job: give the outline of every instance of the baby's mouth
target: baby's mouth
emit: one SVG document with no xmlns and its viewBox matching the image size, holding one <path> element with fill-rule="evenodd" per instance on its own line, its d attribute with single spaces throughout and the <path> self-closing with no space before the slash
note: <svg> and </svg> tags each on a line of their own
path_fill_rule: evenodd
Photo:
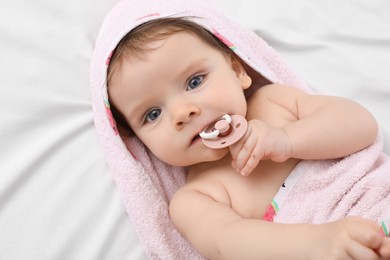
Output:
<svg viewBox="0 0 390 260">
<path fill-rule="evenodd" d="M 202 138 L 198 135 L 200 134 L 198 134 L 194 136 L 191 142 L 191 144 L 193 144 L 200 139 Z"/>
</svg>

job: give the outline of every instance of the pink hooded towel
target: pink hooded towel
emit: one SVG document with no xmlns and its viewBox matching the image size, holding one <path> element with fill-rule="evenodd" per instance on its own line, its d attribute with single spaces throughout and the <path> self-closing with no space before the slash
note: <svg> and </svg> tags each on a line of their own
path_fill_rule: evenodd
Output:
<svg viewBox="0 0 390 260">
<path fill-rule="evenodd" d="M 185 169 L 166 165 L 151 154 L 137 138 L 124 138 L 119 135 L 111 114 L 107 94 L 106 76 L 111 54 L 123 36 L 138 25 L 153 19 L 164 17 L 188 17 L 208 30 L 239 55 L 242 60 L 271 82 L 291 85 L 308 92 L 313 92 L 308 85 L 294 74 L 279 55 L 265 42 L 253 32 L 241 27 L 227 18 L 206 0 L 192 0 L 146 1 L 124 0 L 118 3 L 107 15 L 100 30 L 92 58 L 90 77 L 94 120 L 100 142 L 112 175 L 122 197 L 125 208 L 148 257 L 152 259 L 202 259 L 198 252 L 178 233 L 171 223 L 168 212 L 168 203 L 174 193 L 186 181 Z M 377 142 L 371 147 L 340 161 L 328 161 L 320 162 L 312 161 L 299 163 L 306 173 L 300 177 L 303 181 L 299 181 L 292 189 L 282 205 L 278 205 L 277 214 L 274 220 L 282 222 L 322 222 L 346 216 L 349 212 L 379 220 L 385 217 L 384 209 L 390 208 L 390 159 L 381 152 L 381 140 L 379 136 Z M 318 197 L 329 198 L 329 204 L 322 200 L 322 207 L 318 210 Z M 372 192 L 362 193 L 361 190 L 371 190 L 366 185 L 378 187 Z M 354 182 L 349 174 L 351 168 L 359 183 Z M 345 194 L 346 185 L 352 191 L 350 195 Z M 339 180 L 341 184 L 330 185 Z M 368 174 L 374 170 L 375 175 Z"/>
</svg>

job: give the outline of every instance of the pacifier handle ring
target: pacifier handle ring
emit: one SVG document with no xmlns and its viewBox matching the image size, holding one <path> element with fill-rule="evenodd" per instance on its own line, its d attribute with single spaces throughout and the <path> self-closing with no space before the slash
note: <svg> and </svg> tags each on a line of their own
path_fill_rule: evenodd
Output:
<svg viewBox="0 0 390 260">
<path fill-rule="evenodd" d="M 217 137 L 220 133 L 220 131 L 216 129 L 214 131 L 207 133 L 206 134 L 206 129 L 205 129 L 199 134 L 201 138 L 206 139 L 212 139 Z M 219 118 L 217 121 L 222 120 L 224 120 L 228 122 L 228 124 L 231 124 L 232 119 L 231 119 L 230 115 L 226 114 L 222 116 L 220 120 Z"/>
<path fill-rule="evenodd" d="M 222 116 L 223 119 L 228 122 L 229 125 L 232 121 L 231 117 L 229 116 L 231 115 L 225 114 L 226 115 Z"/>
<path fill-rule="evenodd" d="M 219 134 L 219 130 L 215 130 L 211 132 L 207 133 L 206 134 L 205 130 L 204 130 L 199 134 L 201 138 L 206 139 L 212 139 L 216 138 Z"/>
</svg>

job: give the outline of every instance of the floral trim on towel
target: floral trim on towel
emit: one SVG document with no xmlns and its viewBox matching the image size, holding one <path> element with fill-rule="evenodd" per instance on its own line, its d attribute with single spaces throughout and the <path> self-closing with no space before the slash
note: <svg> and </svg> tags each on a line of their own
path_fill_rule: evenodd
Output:
<svg viewBox="0 0 390 260">
<path fill-rule="evenodd" d="M 212 32 L 215 37 L 216 37 L 223 43 L 232 50 L 234 51 L 238 48 L 237 47 L 222 35 L 217 31 L 213 28 L 212 27 L 213 32 Z"/>
<path fill-rule="evenodd" d="M 390 224 L 390 219 L 387 219 L 381 222 L 381 229 L 380 231 L 383 236 L 390 236 L 389 232 Z"/>
<path fill-rule="evenodd" d="M 149 14 L 142 16 L 139 18 L 135 19 L 135 21 L 141 20 L 147 18 L 153 17 L 156 16 L 160 16 L 160 13 L 149 13 Z"/>
<path fill-rule="evenodd" d="M 110 104 L 109 101 L 103 98 L 104 105 L 106 114 L 110 124 L 113 130 L 115 135 L 117 135 L 119 134 L 116 123 L 114 119 L 110 108 Z"/>
<path fill-rule="evenodd" d="M 278 212 L 279 210 L 278 204 L 277 204 L 275 200 L 272 200 L 266 212 L 263 217 L 263 220 L 271 222 L 273 222 L 274 218 Z"/>
<path fill-rule="evenodd" d="M 109 66 L 112 56 L 114 52 L 114 50 L 112 50 L 108 56 L 105 62 L 105 65 L 108 66 Z"/>
</svg>

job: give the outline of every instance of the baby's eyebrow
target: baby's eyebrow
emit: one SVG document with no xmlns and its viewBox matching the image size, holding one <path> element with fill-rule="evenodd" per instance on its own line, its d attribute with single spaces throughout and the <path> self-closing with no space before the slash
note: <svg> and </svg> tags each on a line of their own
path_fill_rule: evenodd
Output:
<svg viewBox="0 0 390 260">
<path fill-rule="evenodd" d="M 178 72 L 178 75 L 183 75 L 185 76 L 192 73 L 195 67 L 196 68 L 197 68 L 201 66 L 208 61 L 208 58 L 203 58 L 196 60 L 192 61 L 184 66 L 183 65 L 183 69 Z"/>
<path fill-rule="evenodd" d="M 147 109 L 145 105 L 145 101 L 140 98 L 134 103 L 126 114 L 124 114 L 124 115 L 126 119 L 132 127 L 137 127 L 141 125 L 143 117 L 143 115 Z"/>
</svg>

